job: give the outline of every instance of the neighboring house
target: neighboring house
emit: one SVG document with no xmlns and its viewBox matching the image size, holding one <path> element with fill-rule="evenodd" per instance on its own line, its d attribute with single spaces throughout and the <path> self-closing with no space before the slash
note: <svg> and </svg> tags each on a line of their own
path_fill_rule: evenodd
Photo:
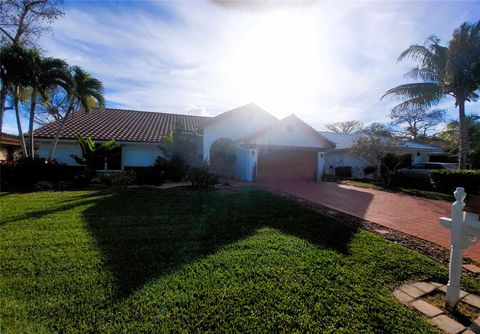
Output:
<svg viewBox="0 0 480 334">
<path fill-rule="evenodd" d="M 366 162 L 359 157 L 354 156 L 349 153 L 349 149 L 363 134 L 345 134 L 322 131 L 318 131 L 324 136 L 331 141 L 336 144 L 335 149 L 326 153 L 325 160 L 325 173 L 328 174 L 335 175 L 335 167 L 352 167 L 352 177 L 357 178 L 364 178 L 363 168 L 370 164 Z M 400 155 L 408 155 L 411 164 L 415 164 L 429 161 L 429 156 L 438 154 L 442 152 L 441 148 L 412 141 L 400 141 L 394 145 L 393 153 Z"/>
<path fill-rule="evenodd" d="M 0 161 L 13 160 L 16 155 L 20 153 L 21 149 L 20 138 L 17 136 L 4 133 L 0 133 Z"/>
<path fill-rule="evenodd" d="M 190 165 L 206 161 L 211 165 L 212 170 L 224 176 L 249 181 L 267 181 L 291 179 L 314 180 L 322 180 L 324 165 L 324 153 L 333 149 L 335 145 L 322 134 L 316 131 L 294 115 L 279 120 L 253 103 L 229 111 L 214 117 L 207 117 L 114 109 L 107 109 L 103 111 L 94 111 L 90 114 L 76 112 L 68 119 L 62 132 L 55 156 L 58 161 L 73 165 L 77 164 L 71 156 L 82 154 L 76 142 L 79 135 L 90 137 L 98 142 L 115 139 L 120 145 L 116 161 L 107 162 L 107 169 L 122 169 L 128 167 L 141 167 L 153 165 L 157 157 L 162 155 L 161 144 L 165 137 L 172 133 L 176 123 L 180 122 L 186 132 L 200 138 L 196 152 L 188 152 L 190 156 L 197 157 L 196 161 L 189 161 Z M 56 121 L 44 126 L 35 131 L 41 157 L 47 157 L 55 134 L 60 122 Z"/>
</svg>

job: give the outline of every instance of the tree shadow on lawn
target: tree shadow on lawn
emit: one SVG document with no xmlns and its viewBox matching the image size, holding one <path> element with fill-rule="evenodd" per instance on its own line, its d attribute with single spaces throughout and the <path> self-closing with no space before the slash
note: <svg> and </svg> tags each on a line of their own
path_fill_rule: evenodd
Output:
<svg viewBox="0 0 480 334">
<path fill-rule="evenodd" d="M 126 297 L 152 279 L 172 272 L 180 266 L 211 254 L 220 248 L 254 234 L 256 230 L 265 227 L 275 228 L 283 232 L 306 240 L 323 248 L 329 248 L 345 254 L 348 253 L 348 244 L 356 231 L 355 227 L 344 224 L 319 214 L 312 209 L 264 191 L 248 190 L 234 193 L 220 192 L 201 192 L 183 189 L 160 190 L 143 188 L 116 191 L 99 199 L 82 213 L 89 229 L 103 253 L 105 264 L 116 278 L 117 297 Z"/>
</svg>

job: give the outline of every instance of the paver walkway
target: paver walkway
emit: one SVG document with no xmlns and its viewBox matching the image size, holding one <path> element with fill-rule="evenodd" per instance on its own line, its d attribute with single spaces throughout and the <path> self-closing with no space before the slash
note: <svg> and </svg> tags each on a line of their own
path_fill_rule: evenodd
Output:
<svg viewBox="0 0 480 334">
<path fill-rule="evenodd" d="M 451 203 L 443 201 L 426 199 L 402 194 L 357 187 L 328 182 L 314 182 L 291 181 L 265 184 L 267 186 L 330 208 L 415 236 L 434 243 L 446 248 L 450 248 L 450 232 L 439 224 L 439 216 L 451 217 Z M 465 256 L 480 262 L 480 244 L 477 244 L 465 251 Z"/>
</svg>

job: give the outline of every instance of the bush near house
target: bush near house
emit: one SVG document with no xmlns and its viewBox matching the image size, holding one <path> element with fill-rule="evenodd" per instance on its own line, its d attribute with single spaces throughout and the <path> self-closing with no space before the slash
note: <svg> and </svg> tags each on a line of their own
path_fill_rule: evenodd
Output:
<svg viewBox="0 0 480 334">
<path fill-rule="evenodd" d="M 104 173 L 98 173 L 97 177 L 93 181 L 110 186 L 124 186 L 133 185 L 137 183 L 137 177 L 136 172 L 132 170 L 126 171 L 115 171 Z"/>
<path fill-rule="evenodd" d="M 200 164 L 202 165 L 192 167 L 187 174 L 187 180 L 191 183 L 193 187 L 203 187 L 205 188 L 212 187 L 222 182 L 221 177 L 215 174 L 210 172 L 208 164 Z"/>
<path fill-rule="evenodd" d="M 430 173 L 430 179 L 434 188 L 440 191 L 445 193 L 450 194 L 454 191 L 456 187 L 462 187 L 466 189 L 467 194 L 480 194 L 480 170 L 437 170 Z"/>
<path fill-rule="evenodd" d="M 367 166 L 363 168 L 364 175 L 366 175 L 366 176 L 374 174 L 376 171 L 376 167 L 374 166 Z"/>
<path fill-rule="evenodd" d="M 42 158 L 21 158 L 17 160 L 2 162 L 0 164 L 0 178 L 2 187 L 30 187 L 41 181 L 53 183 L 66 182 L 76 182 L 76 177 L 80 174 L 83 168 L 81 167 L 70 166 L 58 162 L 54 160 L 48 161 Z"/>
<path fill-rule="evenodd" d="M 352 167 L 348 166 L 344 167 L 336 167 L 335 170 L 335 178 L 341 180 L 349 178 L 353 177 L 352 176 Z"/>
</svg>

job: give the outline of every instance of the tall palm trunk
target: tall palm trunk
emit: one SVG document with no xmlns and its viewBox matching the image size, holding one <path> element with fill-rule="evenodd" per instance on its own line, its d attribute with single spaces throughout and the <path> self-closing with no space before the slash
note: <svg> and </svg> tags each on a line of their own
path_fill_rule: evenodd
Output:
<svg viewBox="0 0 480 334">
<path fill-rule="evenodd" d="M 2 133 L 3 125 L 3 121 L 5 109 L 6 97 L 6 88 L 4 84 L 2 84 L 2 86 L 0 90 L 0 133 Z M 1 137 L 0 140 L 1 142 Z"/>
<path fill-rule="evenodd" d="M 36 88 L 32 90 L 31 100 L 29 124 L 29 141 L 30 155 L 33 159 L 35 156 L 34 142 L 33 131 L 34 121 L 36 104 L 37 92 Z"/>
<path fill-rule="evenodd" d="M 459 156 L 459 169 L 465 169 L 466 167 L 468 148 L 468 127 L 465 112 L 465 100 L 460 98 L 457 102 L 459 109 L 459 123 L 460 127 L 459 132 L 460 141 Z"/>
<path fill-rule="evenodd" d="M 14 105 L 16 116 L 17 126 L 21 143 L 22 151 L 24 155 L 24 157 L 28 157 L 28 152 L 26 146 L 25 139 L 23 133 L 21 122 L 20 112 L 19 107 L 19 99 L 17 93 L 18 95 L 18 86 L 16 89 L 16 93 L 14 97 Z"/>
<path fill-rule="evenodd" d="M 52 145 L 48 158 L 48 160 L 52 160 L 54 156 L 55 151 L 60 137 L 62 131 L 67 119 L 70 114 L 72 109 L 73 109 L 73 104 L 70 104 L 70 105 L 61 122 L 60 126 L 57 131 L 56 135 L 52 144 Z"/>
</svg>

